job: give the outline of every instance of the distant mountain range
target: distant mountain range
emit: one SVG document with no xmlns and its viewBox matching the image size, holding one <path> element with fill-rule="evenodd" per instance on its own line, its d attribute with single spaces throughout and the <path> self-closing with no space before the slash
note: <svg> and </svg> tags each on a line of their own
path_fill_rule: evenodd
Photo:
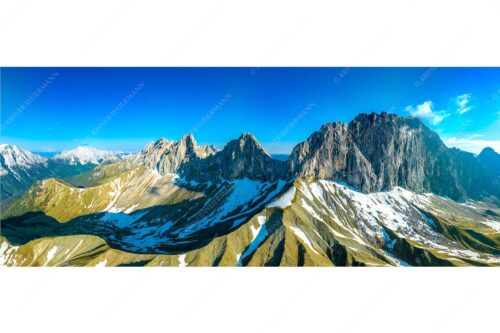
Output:
<svg viewBox="0 0 500 333">
<path fill-rule="evenodd" d="M 177 142 L 163 139 L 148 144 L 140 153 L 127 155 L 82 146 L 47 159 L 12 145 L 1 145 L 2 232 L 0 262 L 9 265 L 264 265 L 499 265 L 500 245 L 500 182 L 499 155 L 488 147 L 477 156 L 445 145 L 438 136 L 418 119 L 386 113 L 359 114 L 349 124 L 327 123 L 305 141 L 297 145 L 289 156 L 271 156 L 252 134 L 244 133 L 217 152 L 212 146 L 199 145 L 190 133 Z"/>
<path fill-rule="evenodd" d="M 99 150 L 91 147 L 80 146 L 74 149 L 63 151 L 63 152 L 54 156 L 53 159 L 71 165 L 85 165 L 87 164 L 98 165 L 102 163 L 117 159 L 120 154 L 110 151 Z"/>
<path fill-rule="evenodd" d="M 1 185 L 2 195 L 2 200 L 22 193 L 32 185 L 35 181 L 50 178 L 63 178 L 78 174 L 92 169 L 97 165 L 107 162 L 117 160 L 120 156 L 120 154 L 108 151 L 104 151 L 89 147 L 78 147 L 74 149 L 65 151 L 50 158 L 47 158 L 30 152 L 14 145 L 2 144 L 0 147 L 0 173 L 2 177 Z"/>
</svg>

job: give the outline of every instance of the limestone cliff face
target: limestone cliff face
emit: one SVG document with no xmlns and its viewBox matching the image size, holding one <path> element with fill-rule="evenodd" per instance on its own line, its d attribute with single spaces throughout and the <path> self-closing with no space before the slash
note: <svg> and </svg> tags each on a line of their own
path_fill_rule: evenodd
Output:
<svg viewBox="0 0 500 333">
<path fill-rule="evenodd" d="M 360 151 L 357 146 L 352 144 L 348 125 L 337 122 L 322 126 L 319 132 L 313 133 L 306 141 L 301 143 L 294 148 L 288 160 L 288 169 L 292 176 L 297 177 L 311 177 L 321 179 L 332 179 L 345 181 L 366 191 L 372 190 L 372 185 L 375 181 L 375 177 L 370 163 Z"/>
<path fill-rule="evenodd" d="M 491 194 L 498 195 L 499 187 L 494 175 L 485 168 L 473 154 L 446 147 L 437 134 L 426 127 L 419 119 L 384 113 L 379 114 L 373 113 L 369 115 L 361 114 L 348 124 L 334 123 L 325 125 L 305 141 L 295 147 L 288 161 L 290 173 L 297 177 L 310 177 L 343 181 L 365 192 L 373 192 L 393 189 L 396 185 L 418 192 L 431 192 L 459 200 L 469 197 L 478 197 Z"/>
</svg>

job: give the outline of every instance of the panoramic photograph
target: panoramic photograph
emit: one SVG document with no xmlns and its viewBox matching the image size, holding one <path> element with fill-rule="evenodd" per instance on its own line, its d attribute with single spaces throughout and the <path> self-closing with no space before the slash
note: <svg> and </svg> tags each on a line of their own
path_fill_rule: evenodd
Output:
<svg viewBox="0 0 500 333">
<path fill-rule="evenodd" d="M 1 67 L 1 110 L 0 163 L 1 193 L 0 266 L 173 266 L 177 267 L 246 266 L 500 266 L 500 68 L 455 67 L 77 67 Z"/>
</svg>

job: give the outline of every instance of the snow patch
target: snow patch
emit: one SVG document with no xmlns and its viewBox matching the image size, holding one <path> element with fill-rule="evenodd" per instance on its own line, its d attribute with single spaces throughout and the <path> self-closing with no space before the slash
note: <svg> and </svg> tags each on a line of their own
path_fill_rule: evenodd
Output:
<svg viewBox="0 0 500 333">
<path fill-rule="evenodd" d="M 3 266 L 10 261 L 12 254 L 15 253 L 18 248 L 18 246 L 13 246 L 8 243 L 9 242 L 3 241 L 0 245 L 0 266 Z"/>
<path fill-rule="evenodd" d="M 262 227 L 265 223 L 267 219 L 265 216 L 258 216 L 257 218 L 258 224 L 258 225 L 259 226 L 255 227 L 252 225 L 251 224 L 250 229 L 252 233 L 252 242 L 255 240 Z"/>
<path fill-rule="evenodd" d="M 420 213 L 421 217 L 423 218 L 432 229 L 438 229 L 438 227 L 434 220 L 429 217 L 425 214 L 421 212 Z"/>
<path fill-rule="evenodd" d="M 51 261 L 52 260 L 54 256 L 57 251 L 57 246 L 54 246 L 48 251 L 47 256 L 47 262 Z"/>
<path fill-rule="evenodd" d="M 302 207 L 306 209 L 307 212 L 317 220 L 322 221 L 324 221 L 323 220 L 309 204 L 303 199 L 302 198 L 301 203 Z"/>
<path fill-rule="evenodd" d="M 278 199 L 272 202 L 265 207 L 270 208 L 275 208 L 275 207 L 279 208 L 284 209 L 292 205 L 292 201 L 295 196 L 296 190 L 295 186 L 292 185 L 290 189 Z"/>
<path fill-rule="evenodd" d="M 500 232 L 500 222 L 498 221 L 491 220 L 487 219 L 489 220 L 482 220 L 479 222 L 493 229 L 497 232 Z"/>
<path fill-rule="evenodd" d="M 186 259 L 186 254 L 183 254 L 178 256 L 179 263 L 179 267 L 187 267 L 188 264 L 187 263 L 185 259 Z"/>
<path fill-rule="evenodd" d="M 300 229 L 296 227 L 290 227 L 297 237 L 303 241 L 307 247 L 309 247 L 314 253 L 319 254 L 313 247 L 309 239 L 304 232 Z"/>
<path fill-rule="evenodd" d="M 136 205 L 133 205 L 125 210 L 124 213 L 129 214 L 133 212 L 138 206 L 138 204 L 134 204 Z"/>
<path fill-rule="evenodd" d="M 104 260 L 95 265 L 95 267 L 106 267 L 107 263 L 107 259 L 104 259 Z"/>
<path fill-rule="evenodd" d="M 122 185 L 119 178 L 109 183 L 110 187 L 111 187 L 112 191 L 107 194 L 110 194 L 108 195 L 113 197 L 113 198 L 108 205 L 103 211 L 103 212 L 107 211 L 112 212 L 117 212 L 121 211 L 117 209 L 114 206 L 118 199 L 121 194 Z"/>
</svg>

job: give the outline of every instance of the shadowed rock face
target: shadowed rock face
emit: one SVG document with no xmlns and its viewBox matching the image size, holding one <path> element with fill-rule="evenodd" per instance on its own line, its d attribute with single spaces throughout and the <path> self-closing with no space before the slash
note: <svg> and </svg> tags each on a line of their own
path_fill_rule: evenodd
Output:
<svg viewBox="0 0 500 333">
<path fill-rule="evenodd" d="M 487 168 L 498 176 L 500 176 L 500 154 L 496 153 L 492 148 L 488 147 L 482 150 L 478 157 L 479 159 Z"/>
<path fill-rule="evenodd" d="M 220 178 L 232 180 L 233 179 L 249 178 L 253 180 L 270 181 L 289 178 L 285 162 L 273 159 L 256 139 L 252 134 L 242 134 L 238 139 L 230 141 L 222 150 L 204 159 L 197 159 L 181 168 L 181 174 L 187 178 L 191 178 L 204 181 L 209 180 L 216 180 Z"/>
<path fill-rule="evenodd" d="M 286 161 L 275 160 L 265 150 L 252 134 L 243 134 L 238 139 L 230 141 L 221 151 L 217 152 L 207 146 L 198 146 L 192 135 L 186 135 L 178 142 L 173 142 L 162 139 L 146 147 L 142 154 L 144 163 L 149 167 L 157 169 L 160 174 L 177 173 L 187 179 L 199 181 L 216 181 L 222 178 L 227 180 L 246 178 L 262 181 L 270 181 L 300 177 L 342 181 L 366 193 L 388 190 L 398 186 L 418 192 L 431 192 L 457 200 L 464 200 L 469 197 L 476 198 L 492 195 L 500 196 L 500 186 L 498 178 L 472 154 L 455 149 L 447 148 L 436 133 L 427 128 L 419 119 L 410 117 L 400 117 L 394 114 L 383 113 L 379 114 L 359 114 L 349 125 L 338 122 L 323 125 L 319 131 L 315 132 L 305 141 L 296 146 Z"/>
</svg>

